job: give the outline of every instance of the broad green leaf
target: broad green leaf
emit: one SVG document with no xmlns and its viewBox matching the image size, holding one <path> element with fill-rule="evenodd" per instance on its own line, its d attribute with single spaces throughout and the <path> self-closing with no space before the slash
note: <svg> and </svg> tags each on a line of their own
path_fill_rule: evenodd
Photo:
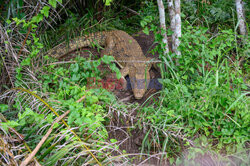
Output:
<svg viewBox="0 0 250 166">
<path fill-rule="evenodd" d="M 48 17 L 49 16 L 49 12 L 50 8 L 49 6 L 44 6 L 42 10 L 41 11 L 42 15 L 43 13 L 45 17 Z"/>
<path fill-rule="evenodd" d="M 148 27 L 145 27 L 143 30 L 143 32 L 147 35 L 149 35 L 149 31 Z"/>
<path fill-rule="evenodd" d="M 143 19 L 140 23 L 143 28 L 147 25 L 147 21 L 146 23 Z"/>
<path fill-rule="evenodd" d="M 112 56 L 105 55 L 102 57 L 102 61 L 106 64 L 110 64 L 113 60 L 114 62 L 114 57 Z"/>
<path fill-rule="evenodd" d="M 8 110 L 8 105 L 4 104 L 0 104 L 0 112 L 2 112 Z"/>
<path fill-rule="evenodd" d="M 110 6 L 110 5 L 112 1 L 113 0 L 102 0 L 104 1 L 106 6 Z"/>
<path fill-rule="evenodd" d="M 9 19 L 5 22 L 8 24 L 12 23 L 11 22 Z"/>
<path fill-rule="evenodd" d="M 57 4 L 56 0 L 49 0 L 49 4 L 54 8 L 56 8 L 56 2 Z"/>
<path fill-rule="evenodd" d="M 32 22 L 38 23 L 43 20 L 43 15 L 42 14 L 38 14 L 38 15 L 33 17 L 31 21 Z"/>
<path fill-rule="evenodd" d="M 116 143 L 118 141 L 115 139 L 110 139 L 111 144 L 112 143 Z"/>
</svg>

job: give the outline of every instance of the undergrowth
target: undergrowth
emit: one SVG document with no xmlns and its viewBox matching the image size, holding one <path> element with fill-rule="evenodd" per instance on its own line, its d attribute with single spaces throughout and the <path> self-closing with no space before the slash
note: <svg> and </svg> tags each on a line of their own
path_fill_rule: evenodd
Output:
<svg viewBox="0 0 250 166">
<path fill-rule="evenodd" d="M 162 78 L 160 81 L 164 87 L 161 93 L 160 100 L 150 107 L 145 107 L 141 109 L 141 118 L 151 124 L 153 133 L 146 137 L 144 145 L 144 150 L 151 150 L 152 144 L 155 146 L 161 144 L 162 151 L 167 151 L 169 156 L 175 156 L 175 152 L 182 151 L 181 146 L 197 146 L 200 148 L 214 150 L 221 154 L 233 155 L 239 152 L 243 152 L 247 149 L 249 141 L 249 100 L 247 96 L 249 95 L 249 88 L 246 83 L 247 76 L 244 72 L 247 61 L 249 57 L 248 53 L 249 45 L 239 45 L 238 41 L 241 37 L 237 35 L 236 29 L 219 30 L 216 34 L 210 34 L 208 27 L 197 26 L 193 26 L 188 22 L 182 23 L 182 30 L 181 45 L 178 47 L 182 55 L 180 56 L 170 53 L 170 57 L 163 55 L 164 45 L 162 42 L 162 37 L 158 33 L 156 25 L 151 24 L 153 20 L 150 16 L 146 16 L 142 23 L 145 34 L 152 30 L 156 37 L 156 42 L 160 44 L 153 50 L 153 53 L 158 52 L 159 56 L 162 60 Z M 246 164 L 247 154 L 245 153 L 243 158 L 235 160 Z M 193 143 L 191 140 L 198 140 L 195 142 L 202 142 L 202 145 Z M 178 64 L 171 63 L 178 59 Z"/>
<path fill-rule="evenodd" d="M 94 11 L 90 10 L 81 17 L 73 12 L 69 11 L 69 17 L 65 19 L 63 24 L 56 26 L 56 31 L 46 29 L 46 25 L 41 24 L 53 18 L 49 16 L 62 1 L 51 0 L 30 18 L 25 18 L 23 13 L 16 14 L 12 11 L 19 10 L 19 1 L 13 1 L 13 5 L 8 9 L 13 13 L 1 13 L 2 17 L 6 18 L 3 28 L 1 27 L 1 39 L 4 39 L 4 49 L 1 49 L 0 74 L 7 63 L 6 59 L 12 61 L 14 67 L 13 88 L 0 95 L 5 104 L 0 104 L 0 124 L 1 145 L 13 150 L 13 154 L 17 156 L 21 151 L 22 153 L 17 160 L 23 160 L 40 141 L 56 118 L 69 110 L 69 114 L 60 123 L 56 123 L 53 127 L 53 132 L 44 143 L 36 155 L 36 160 L 42 164 L 49 165 L 90 164 L 98 163 L 109 164 L 115 161 L 129 162 L 126 151 L 119 150 L 118 141 L 109 137 L 107 127 L 116 113 L 122 124 L 132 123 L 132 126 L 126 128 L 127 135 L 132 136 L 132 131 L 138 129 L 143 131 L 144 137 L 142 141 L 141 154 L 160 154 L 162 161 L 167 160 L 170 164 L 193 163 L 198 155 L 215 152 L 214 156 L 219 155 L 229 157 L 222 160 L 228 163 L 239 163 L 247 165 L 247 154 L 246 150 L 249 146 L 249 97 L 248 74 L 249 45 L 242 45 L 237 29 L 234 9 L 227 7 L 232 5 L 232 0 L 225 3 L 218 3 L 221 1 L 207 1 L 208 3 L 194 2 L 188 1 L 183 3 L 182 28 L 181 44 L 179 48 L 181 57 L 170 52 L 169 56 L 164 55 L 164 45 L 162 41 L 162 36 L 159 32 L 157 14 L 157 7 L 155 1 L 141 1 L 142 8 L 136 16 L 127 17 L 127 13 L 123 10 L 117 14 L 117 11 L 121 5 L 116 4 L 115 8 L 106 8 L 101 21 L 93 18 Z M 46 56 L 46 51 L 63 41 L 68 42 L 71 38 L 91 32 L 114 29 L 119 29 L 131 32 L 138 30 L 142 26 L 144 34 L 154 33 L 156 46 L 151 53 L 159 53 L 161 76 L 160 82 L 163 86 L 158 99 L 151 105 L 146 104 L 141 106 L 137 104 L 126 105 L 119 102 L 113 94 L 102 88 L 88 88 L 89 80 L 94 77 L 98 80 L 102 78 L 102 72 L 97 68 L 101 63 L 107 65 L 120 77 L 120 73 L 113 62 L 114 58 L 107 56 L 97 59 L 78 57 L 74 58 L 68 63 L 62 63 Z M 17 37 L 25 41 L 23 45 L 18 44 L 10 39 Z M 15 163 L 10 156 L 6 158 L 0 164 Z M 5 138 L 12 138 L 13 133 L 17 139 L 13 142 L 4 142 Z M 131 115 L 130 110 L 137 110 L 137 118 Z M 21 148 L 14 149 L 14 144 L 18 142 Z M 122 121 L 121 115 L 131 119 Z M 187 150 L 188 154 L 181 153 Z M 117 153 L 121 156 L 112 156 Z M 183 156 L 189 159 L 182 160 Z M 168 35 L 173 34 L 169 30 Z M 10 154 L 4 153 L 5 157 Z M 23 34 L 27 35 L 26 40 Z M 7 2 L 4 6 L 8 6 Z"/>
</svg>

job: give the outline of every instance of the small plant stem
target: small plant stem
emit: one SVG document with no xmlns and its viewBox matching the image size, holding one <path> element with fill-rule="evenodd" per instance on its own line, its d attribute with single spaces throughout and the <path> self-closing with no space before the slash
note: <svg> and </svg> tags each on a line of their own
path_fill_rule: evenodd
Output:
<svg viewBox="0 0 250 166">
<path fill-rule="evenodd" d="M 17 56 L 18 59 L 19 57 L 20 56 L 25 45 L 31 30 L 32 26 L 32 24 L 31 24 L 28 29 L 28 31 L 24 40 L 22 44 L 21 50 L 20 48 L 18 55 Z M 37 8 L 37 10 L 35 16 L 38 14 L 40 7 L 40 3 Z"/>
<path fill-rule="evenodd" d="M 22 44 L 21 49 L 20 49 L 18 54 L 17 57 L 18 58 L 19 58 L 25 45 L 31 30 L 31 24 L 28 29 L 28 31 L 24 40 Z"/>
<path fill-rule="evenodd" d="M 140 16 L 140 14 L 134 10 L 131 9 L 123 5 L 121 5 L 121 7 L 127 10 L 136 15 Z"/>
</svg>

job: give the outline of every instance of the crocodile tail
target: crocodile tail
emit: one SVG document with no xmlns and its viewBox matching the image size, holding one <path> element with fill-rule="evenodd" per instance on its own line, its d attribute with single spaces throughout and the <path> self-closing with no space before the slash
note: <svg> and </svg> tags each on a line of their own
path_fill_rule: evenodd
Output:
<svg viewBox="0 0 250 166">
<path fill-rule="evenodd" d="M 108 34 L 108 32 L 95 32 L 97 33 L 92 33 L 88 35 L 84 36 L 82 36 L 72 39 L 68 42 L 64 42 L 56 46 L 47 52 L 47 55 L 55 58 L 59 58 L 62 57 L 71 52 L 84 47 L 90 46 L 93 44 L 91 43 L 96 43 L 102 46 L 104 46 L 106 37 Z"/>
</svg>

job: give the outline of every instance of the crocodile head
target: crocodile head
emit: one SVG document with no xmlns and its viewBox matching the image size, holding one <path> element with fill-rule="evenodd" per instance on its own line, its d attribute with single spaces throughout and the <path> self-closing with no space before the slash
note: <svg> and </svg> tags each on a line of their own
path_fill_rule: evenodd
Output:
<svg viewBox="0 0 250 166">
<path fill-rule="evenodd" d="M 129 70 L 129 77 L 133 93 L 136 99 L 141 99 L 144 95 L 147 90 L 150 80 L 150 73 L 149 75 L 150 66 L 145 64 L 141 64 L 134 67 L 131 67 Z"/>
</svg>

